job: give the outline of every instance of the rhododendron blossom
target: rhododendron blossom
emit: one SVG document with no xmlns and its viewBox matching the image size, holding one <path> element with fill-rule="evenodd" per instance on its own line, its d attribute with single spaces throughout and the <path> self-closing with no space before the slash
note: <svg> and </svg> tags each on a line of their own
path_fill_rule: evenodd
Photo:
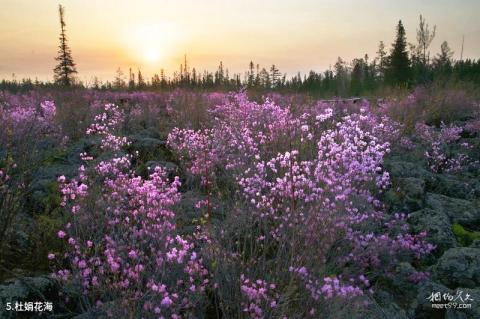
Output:
<svg viewBox="0 0 480 319">
<path fill-rule="evenodd" d="M 208 131 L 174 130 L 169 137 L 169 145 L 183 159 L 182 154 L 188 154 L 187 165 L 208 167 L 210 181 L 218 176 L 212 173 L 218 166 L 227 169 L 224 173 L 235 181 L 238 190 L 235 194 L 246 208 L 244 218 L 258 229 L 258 237 L 254 238 L 260 252 L 267 245 L 280 246 L 291 260 L 289 275 L 300 277 L 314 302 L 335 297 L 362 296 L 364 289 L 371 290 L 366 273 L 374 268 L 375 276 L 388 276 L 394 270 L 395 262 L 405 256 L 420 258 L 435 248 L 425 241 L 425 233 L 410 234 L 405 214 L 386 215 L 378 196 L 390 187 L 390 175 L 383 170 L 383 159 L 390 151 L 391 144 L 399 136 L 399 125 L 386 117 L 373 114 L 365 100 L 356 105 L 347 104 L 336 110 L 323 104 L 299 110 L 300 116 L 296 118 L 288 108 L 281 108 L 268 100 L 261 104 L 249 101 L 241 92 L 226 103 L 211 110 L 212 124 Z M 344 273 L 334 279 L 327 275 L 317 278 L 318 273 L 310 273 L 307 268 L 318 268 L 326 263 L 330 250 L 340 243 L 344 249 L 333 256 L 335 265 L 344 265 Z M 254 318 L 260 318 L 264 315 L 257 301 L 243 308 Z M 203 169 L 191 169 L 191 174 L 205 176 Z M 252 297 L 254 289 L 242 287 L 242 291 Z M 208 141 L 208 147 L 202 145 L 199 141 Z M 282 150 L 274 154 L 273 149 Z"/>
<path fill-rule="evenodd" d="M 459 152 L 452 154 L 451 147 L 460 140 L 460 134 L 463 130 L 463 128 L 456 126 L 447 126 L 442 123 L 441 128 L 439 131 L 423 123 L 417 123 L 415 129 L 422 142 L 427 146 L 427 150 L 425 152 L 425 158 L 426 158 L 430 169 L 435 172 L 449 172 L 458 171 L 464 168 L 471 161 L 466 154 Z M 468 149 L 469 145 L 464 143 L 464 147 Z"/>
<path fill-rule="evenodd" d="M 131 309 L 125 303 L 136 305 L 141 301 L 144 314 L 160 314 L 172 317 L 181 313 L 194 310 L 195 302 L 205 291 L 205 280 L 208 274 L 195 250 L 195 245 L 177 233 L 175 222 L 175 214 L 170 208 L 181 199 L 177 189 L 181 184 L 177 176 L 172 182 L 167 180 L 165 171 L 160 167 L 156 167 L 147 179 L 135 175 L 131 167 L 131 158 L 127 156 L 118 157 L 114 154 L 113 158 L 97 162 L 90 160 L 79 169 L 79 178 L 68 181 L 62 176 L 58 179 L 63 197 L 63 205 L 69 207 L 72 214 L 72 226 L 58 232 L 59 238 L 66 238 L 68 233 L 69 252 L 65 256 L 71 263 L 71 274 L 67 269 L 57 271 L 56 276 L 62 279 L 71 278 L 82 286 L 85 297 L 101 296 L 100 308 L 110 315 L 115 312 L 119 316 L 127 315 Z M 88 134 L 99 134 L 102 138 L 100 149 L 118 151 L 127 141 L 112 134 L 122 119 L 121 113 L 115 105 L 105 105 L 105 111 L 95 118 L 95 122 L 88 130 Z M 107 307 L 107 301 L 120 302 L 119 307 Z M 90 188 L 100 188 L 100 194 L 91 193 Z M 192 285 L 199 288 L 190 289 Z"/>
</svg>

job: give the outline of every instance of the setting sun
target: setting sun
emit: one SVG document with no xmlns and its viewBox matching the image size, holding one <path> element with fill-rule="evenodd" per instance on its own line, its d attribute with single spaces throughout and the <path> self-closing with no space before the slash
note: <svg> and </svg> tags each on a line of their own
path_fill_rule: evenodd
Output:
<svg viewBox="0 0 480 319">
<path fill-rule="evenodd" d="M 158 62 L 161 56 L 159 50 L 155 48 L 149 48 L 146 52 L 145 50 L 144 58 L 146 62 L 155 63 L 153 62 Z"/>
<path fill-rule="evenodd" d="M 159 64 L 163 62 L 163 60 L 174 55 L 177 46 L 183 37 L 175 26 L 165 22 L 156 22 L 154 23 L 147 23 L 132 25 L 128 26 L 121 35 L 123 44 L 126 49 L 128 55 L 136 62 L 148 64 Z"/>
</svg>

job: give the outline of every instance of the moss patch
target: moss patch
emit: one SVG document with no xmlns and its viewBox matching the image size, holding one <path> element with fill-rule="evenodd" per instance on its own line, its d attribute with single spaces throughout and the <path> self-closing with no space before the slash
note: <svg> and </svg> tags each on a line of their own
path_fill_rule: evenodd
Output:
<svg viewBox="0 0 480 319">
<path fill-rule="evenodd" d="M 475 239 L 480 239 L 480 232 L 478 231 L 469 231 L 465 229 L 464 228 L 464 227 L 457 223 L 452 224 L 452 230 L 456 237 L 459 244 L 463 246 L 467 246 L 471 244 Z"/>
</svg>

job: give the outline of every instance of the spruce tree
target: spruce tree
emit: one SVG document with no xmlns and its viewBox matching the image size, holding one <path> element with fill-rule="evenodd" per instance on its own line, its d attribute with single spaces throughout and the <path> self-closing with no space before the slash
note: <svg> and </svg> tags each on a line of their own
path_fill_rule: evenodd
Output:
<svg viewBox="0 0 480 319">
<path fill-rule="evenodd" d="M 388 66 L 386 74 L 386 79 L 387 83 L 394 85 L 401 85 L 403 86 L 408 85 L 411 77 L 411 70 L 410 61 L 407 50 L 406 34 L 401 19 L 397 26 L 397 33 L 395 42 L 392 45 L 391 53 L 389 57 Z"/>
<path fill-rule="evenodd" d="M 377 54 L 378 66 L 377 75 L 382 81 L 385 77 L 385 72 L 387 64 L 387 53 L 385 50 L 385 46 L 383 41 L 380 41 L 378 48 Z"/>
<path fill-rule="evenodd" d="M 64 7 L 61 5 L 59 5 L 59 14 L 61 27 L 61 31 L 59 39 L 60 41 L 58 55 L 55 59 L 58 63 L 54 70 L 54 77 L 55 83 L 65 86 L 71 86 L 74 82 L 74 74 L 77 73 L 73 59 L 71 54 L 71 50 L 68 45 L 67 41 L 64 16 Z"/>
<path fill-rule="evenodd" d="M 248 87 L 253 87 L 254 85 L 255 77 L 255 73 L 254 69 L 255 67 L 253 61 L 250 61 L 249 66 L 249 70 L 247 74 L 248 74 L 247 79 L 247 83 Z"/>
<path fill-rule="evenodd" d="M 450 48 L 447 42 L 445 40 L 441 45 L 441 52 L 435 57 L 433 61 L 434 68 L 435 72 L 436 70 L 437 76 L 443 77 L 447 77 L 451 75 L 452 69 L 452 58 L 454 53 Z"/>
<path fill-rule="evenodd" d="M 350 85 L 351 89 L 350 93 L 357 96 L 361 94 L 363 90 L 363 88 L 365 81 L 366 76 L 367 64 L 364 60 L 365 59 L 361 59 L 356 58 L 352 62 L 351 83 Z"/>
<path fill-rule="evenodd" d="M 340 57 L 338 57 L 337 61 L 334 66 L 335 71 L 336 91 L 336 95 L 339 96 L 345 96 L 347 95 L 348 87 L 348 81 L 349 71 L 347 66 L 344 60 Z"/>
<path fill-rule="evenodd" d="M 272 87 L 278 87 L 279 85 L 281 74 L 278 68 L 273 64 L 270 69 L 270 76 Z"/>
<path fill-rule="evenodd" d="M 146 83 L 140 69 L 138 69 L 137 80 L 137 84 L 138 88 L 140 88 L 141 89 L 146 87 Z"/>
<path fill-rule="evenodd" d="M 134 73 L 133 73 L 131 68 L 129 68 L 129 79 L 128 86 L 130 90 L 136 89 L 135 88 L 136 86 L 135 81 L 135 77 Z"/>
<path fill-rule="evenodd" d="M 116 71 L 116 75 L 113 84 L 115 88 L 120 89 L 124 88 L 126 86 L 125 83 L 124 74 L 120 67 L 118 67 Z"/>
<path fill-rule="evenodd" d="M 268 71 L 264 68 L 263 67 L 259 74 L 260 81 L 260 85 L 264 88 L 268 88 L 267 89 L 271 88 L 271 80 Z"/>
</svg>

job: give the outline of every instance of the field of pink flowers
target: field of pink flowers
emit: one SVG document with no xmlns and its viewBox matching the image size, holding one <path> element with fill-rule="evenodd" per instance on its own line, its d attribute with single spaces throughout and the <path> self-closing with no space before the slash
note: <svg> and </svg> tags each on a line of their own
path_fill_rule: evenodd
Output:
<svg viewBox="0 0 480 319">
<path fill-rule="evenodd" d="M 124 318 L 433 318 L 427 294 L 439 291 L 470 291 L 474 308 L 450 312 L 470 319 L 478 315 L 480 292 L 480 167 L 480 104 L 457 90 L 440 98 L 419 88 L 407 96 L 374 100 L 361 99 L 322 101 L 303 95 L 268 94 L 262 97 L 250 96 L 247 92 L 207 93 L 184 91 L 157 93 L 78 91 L 35 91 L 20 94 L 0 93 L 0 264 L 5 282 L 0 288 L 1 303 L 32 296 L 11 293 L 24 280 L 47 279 L 42 296 L 53 301 L 57 315 Z"/>
</svg>

